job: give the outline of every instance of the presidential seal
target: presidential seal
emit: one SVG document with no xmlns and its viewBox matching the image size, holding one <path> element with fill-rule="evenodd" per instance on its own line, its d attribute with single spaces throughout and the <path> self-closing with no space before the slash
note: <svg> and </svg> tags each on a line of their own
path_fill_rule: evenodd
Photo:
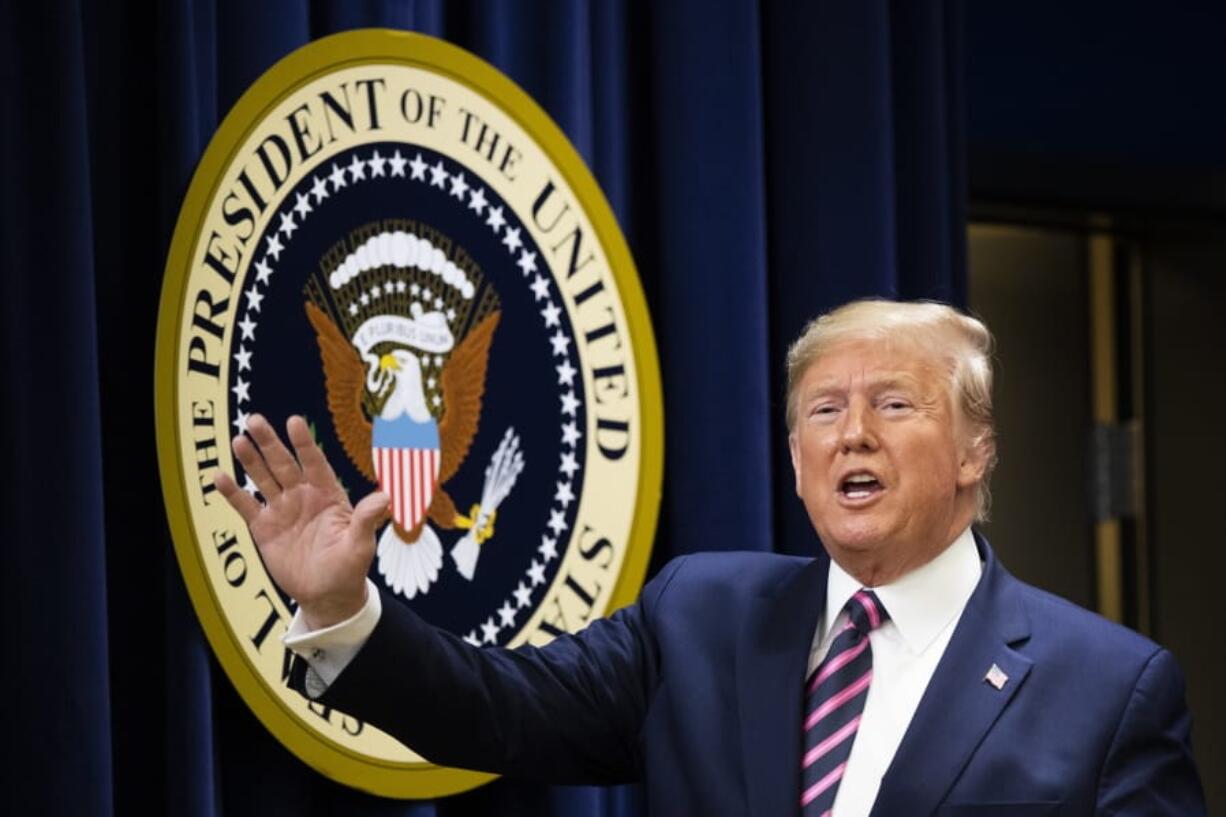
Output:
<svg viewBox="0 0 1226 817">
<path fill-rule="evenodd" d="M 286 686 L 290 655 L 281 641 L 296 607 L 270 580 L 242 520 L 212 487 L 218 468 L 245 479 L 227 444 L 256 411 L 277 422 L 302 413 L 353 502 L 378 488 L 392 497 L 391 517 L 380 531 L 370 576 L 390 598 L 482 649 L 542 644 L 634 600 L 641 585 L 656 521 L 662 465 L 662 411 L 654 341 L 633 262 L 608 206 L 582 161 L 538 106 L 495 69 L 456 47 L 418 34 L 360 30 L 317 41 L 280 61 L 243 96 L 212 139 L 187 192 L 167 264 L 160 314 L 155 376 L 161 477 L 177 555 L 193 604 L 223 668 L 254 713 L 296 756 L 338 781 L 391 797 L 433 797 L 472 788 L 490 776 L 436 767 L 368 724 L 308 702 Z"/>
</svg>

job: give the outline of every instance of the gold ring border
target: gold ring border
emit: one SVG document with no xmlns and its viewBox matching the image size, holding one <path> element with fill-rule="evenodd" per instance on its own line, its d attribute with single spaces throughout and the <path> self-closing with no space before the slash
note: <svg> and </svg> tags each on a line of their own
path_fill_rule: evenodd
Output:
<svg viewBox="0 0 1226 817">
<path fill-rule="evenodd" d="M 175 550 L 192 603 L 219 662 L 249 708 L 273 735 L 301 760 L 333 780 L 382 796 L 426 799 L 464 792 L 495 779 L 496 775 L 424 764 L 376 764 L 305 727 L 268 691 L 263 678 L 253 672 L 218 611 L 213 591 L 198 560 L 200 555 L 187 512 L 186 489 L 178 460 L 176 359 L 178 335 L 188 277 L 186 273 L 196 246 L 197 230 L 223 170 L 266 109 L 323 73 L 347 66 L 390 62 L 433 70 L 473 89 L 505 111 L 544 149 L 582 204 L 604 249 L 625 309 L 638 376 L 642 454 L 628 551 L 605 614 L 634 602 L 643 583 L 657 524 L 663 471 L 663 405 L 657 349 L 645 298 L 630 251 L 606 199 L 588 168 L 560 129 L 526 92 L 488 63 L 465 50 L 427 35 L 384 29 L 366 29 L 335 34 L 307 44 L 276 62 L 242 95 L 213 136 L 193 176 L 176 224 L 168 257 L 159 308 L 155 358 L 155 423 L 160 476 Z"/>
</svg>

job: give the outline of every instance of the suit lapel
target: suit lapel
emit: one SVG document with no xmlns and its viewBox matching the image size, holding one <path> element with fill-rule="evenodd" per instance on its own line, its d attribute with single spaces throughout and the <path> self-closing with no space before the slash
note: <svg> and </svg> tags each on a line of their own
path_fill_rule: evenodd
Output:
<svg viewBox="0 0 1226 817">
<path fill-rule="evenodd" d="M 1029 637 L 1029 626 L 1014 579 L 1000 567 L 985 540 L 975 537 L 985 561 L 983 574 L 931 679 L 881 785 L 872 813 L 873 817 L 901 814 L 927 815 L 933 812 L 953 785 L 976 748 L 1024 682 L 1033 662 L 1012 648 Z M 999 689 L 985 677 L 994 664 L 1007 679 Z M 1002 676 L 993 674 L 999 685 Z"/>
<path fill-rule="evenodd" d="M 757 598 L 744 619 L 737 643 L 737 680 L 743 759 L 751 813 L 759 817 L 796 814 L 799 809 L 799 776 L 802 711 L 801 693 L 813 634 L 825 601 L 828 560 L 820 557 L 787 578 L 774 593 Z"/>
</svg>

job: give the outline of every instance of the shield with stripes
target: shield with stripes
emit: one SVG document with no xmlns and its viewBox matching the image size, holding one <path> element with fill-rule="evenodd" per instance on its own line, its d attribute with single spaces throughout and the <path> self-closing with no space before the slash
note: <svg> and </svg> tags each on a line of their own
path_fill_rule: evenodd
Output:
<svg viewBox="0 0 1226 817">
<path fill-rule="evenodd" d="M 440 452 L 436 422 L 432 419 L 420 424 L 402 416 L 399 420 L 388 422 L 376 417 L 372 430 L 372 458 L 380 489 L 390 496 L 392 517 L 404 530 L 411 530 L 419 524 L 428 511 L 436 490 L 440 463 Z"/>
</svg>

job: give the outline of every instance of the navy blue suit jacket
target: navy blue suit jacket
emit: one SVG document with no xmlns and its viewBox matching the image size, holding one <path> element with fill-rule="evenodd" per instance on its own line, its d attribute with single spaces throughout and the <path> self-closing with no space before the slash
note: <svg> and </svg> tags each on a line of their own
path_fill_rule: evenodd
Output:
<svg viewBox="0 0 1226 817">
<path fill-rule="evenodd" d="M 801 694 L 812 636 L 823 607 L 829 561 L 755 553 L 694 554 L 671 562 L 645 588 L 637 603 L 541 649 L 477 649 L 428 625 L 393 599 L 385 599 L 381 621 L 366 644 L 321 699 L 386 731 L 437 763 L 565 783 L 644 781 L 653 815 L 797 815 L 799 798 Z M 1202 815 L 1206 809 L 1189 747 L 1189 719 L 1180 672 L 1170 653 L 1145 638 L 1011 577 L 980 538 L 983 573 L 884 779 L 872 813 L 876 817 L 923 815 Z M 1001 690 L 984 680 L 993 663 L 1009 677 Z M 304 665 L 297 661 L 291 683 L 302 690 Z"/>
</svg>

